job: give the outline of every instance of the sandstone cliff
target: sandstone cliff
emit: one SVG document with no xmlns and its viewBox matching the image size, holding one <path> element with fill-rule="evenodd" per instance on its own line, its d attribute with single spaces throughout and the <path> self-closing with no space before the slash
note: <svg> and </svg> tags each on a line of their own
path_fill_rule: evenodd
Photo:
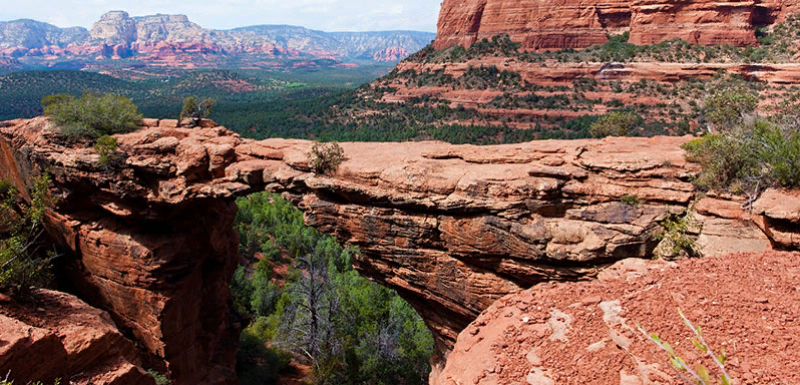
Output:
<svg viewBox="0 0 800 385">
<path fill-rule="evenodd" d="M 235 197 L 262 190 L 281 192 L 305 211 L 307 223 L 363 250 L 355 265 L 362 274 L 395 289 L 419 311 L 437 339 L 437 362 L 442 363 L 461 331 L 496 300 L 544 281 L 571 281 L 595 277 L 604 267 L 627 257 L 651 258 L 658 242 L 655 236 L 668 211 L 680 211 L 699 198 L 689 180 L 698 168 L 686 162 L 679 146 L 690 137 L 610 138 L 603 140 L 543 141 L 491 147 L 455 146 L 437 142 L 397 143 L 343 143 L 348 158 L 334 177 L 311 174 L 307 156 L 312 142 L 274 139 L 258 142 L 243 139 L 219 126 L 194 130 L 175 128 L 175 121 L 146 120 L 146 129 L 118 137 L 125 164 L 113 172 L 99 166 L 95 150 L 64 148 L 46 129 L 46 119 L 5 122 L 0 143 L 0 175 L 22 185 L 33 169 L 50 171 L 63 201 L 51 216 L 50 230 L 77 254 L 70 280 L 91 303 L 109 311 L 119 326 L 167 362 L 180 383 L 228 383 L 236 330 L 227 318 L 227 282 L 235 264 L 236 237 L 231 228 Z M 750 212 L 742 210 L 736 197 L 707 196 L 695 206 L 703 227 L 697 241 L 707 256 L 800 247 L 796 225 L 800 194 L 769 189 Z M 639 207 L 620 203 L 626 194 L 644 201 Z"/>
<path fill-rule="evenodd" d="M 616 0 L 584 1 L 563 0 L 551 2 L 493 0 L 445 0 L 442 4 L 435 47 L 441 49 L 456 45 L 468 46 L 479 40 L 501 34 L 508 34 L 515 41 L 522 43 L 523 48 L 535 50 L 570 48 L 584 48 L 592 45 L 605 43 L 608 35 L 630 31 L 631 42 L 637 44 L 650 44 L 678 37 L 693 44 L 728 44 L 741 46 L 755 44 L 755 28 L 772 24 L 797 11 L 799 3 L 792 0 L 785 2 L 738 1 L 723 3 L 700 0 L 677 2 L 654 0 L 620 1 Z"/>
</svg>

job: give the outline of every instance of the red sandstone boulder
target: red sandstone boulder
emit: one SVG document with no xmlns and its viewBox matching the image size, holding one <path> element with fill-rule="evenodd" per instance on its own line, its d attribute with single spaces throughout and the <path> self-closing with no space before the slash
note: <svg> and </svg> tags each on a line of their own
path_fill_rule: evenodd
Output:
<svg viewBox="0 0 800 385">
<path fill-rule="evenodd" d="M 9 378 L 21 384 L 38 381 L 51 384 L 58 377 L 65 383 L 68 378 L 71 384 L 147 385 L 155 383 L 154 379 L 141 368 L 138 354 L 133 344 L 118 331 L 108 313 L 91 307 L 72 295 L 40 289 L 35 295 L 35 302 L 26 306 L 6 299 L 0 299 L 0 372 L 3 378 L 10 372 Z"/>
<path fill-rule="evenodd" d="M 432 376 L 432 385 L 481 384 L 673 384 L 682 383 L 668 363 L 667 356 L 638 330 L 637 324 L 672 344 L 681 356 L 691 365 L 702 363 L 711 368 L 714 364 L 691 344 L 691 334 L 677 313 L 679 307 L 690 320 L 701 327 L 707 343 L 718 353 L 723 349 L 728 357 L 727 371 L 742 384 L 800 383 L 800 363 L 796 359 L 800 337 L 800 292 L 800 253 L 770 253 L 760 254 L 736 254 L 673 264 L 650 262 L 641 268 L 622 267 L 596 281 L 575 283 L 545 283 L 499 300 L 485 311 L 461 333 L 443 371 Z"/>
</svg>

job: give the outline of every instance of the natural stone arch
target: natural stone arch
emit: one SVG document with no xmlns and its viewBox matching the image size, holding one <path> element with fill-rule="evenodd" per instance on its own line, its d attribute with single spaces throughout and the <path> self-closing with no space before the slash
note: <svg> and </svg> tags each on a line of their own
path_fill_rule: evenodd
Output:
<svg viewBox="0 0 800 385">
<path fill-rule="evenodd" d="M 313 142 L 298 140 L 249 141 L 221 127 L 178 129 L 174 121 L 146 120 L 143 130 L 117 137 L 126 162 L 112 171 L 100 166 L 94 149 L 65 148 L 46 130 L 47 120 L 38 118 L 0 123 L 0 176 L 22 187 L 33 173 L 45 171 L 54 175 L 54 190 L 63 200 L 49 216 L 48 229 L 60 243 L 78 255 L 68 275 L 84 299 L 111 312 L 119 326 L 169 363 L 178 384 L 231 384 L 237 329 L 227 310 L 228 282 L 236 264 L 237 236 L 232 228 L 236 197 L 259 191 L 279 192 L 304 211 L 306 223 L 362 250 L 354 265 L 360 273 L 394 289 L 420 313 L 436 339 L 435 369 L 446 358 L 459 332 L 497 299 L 544 281 L 589 279 L 612 262 L 629 257 L 650 258 L 667 205 L 686 208 L 697 196 L 688 179 L 699 170 L 684 160 L 680 145 L 690 137 L 608 138 L 604 140 L 544 141 L 498 146 L 456 146 L 438 142 L 394 143 L 342 143 L 348 158 L 333 177 L 311 174 L 307 155 Z M 711 254 L 771 249 L 773 245 L 795 249 L 791 227 L 781 225 L 800 199 L 770 189 L 751 214 L 741 210 L 737 202 L 706 198 L 697 203 L 698 215 L 705 225 L 698 242 Z M 619 202 L 624 195 L 635 195 L 645 203 L 636 208 Z"/>
</svg>

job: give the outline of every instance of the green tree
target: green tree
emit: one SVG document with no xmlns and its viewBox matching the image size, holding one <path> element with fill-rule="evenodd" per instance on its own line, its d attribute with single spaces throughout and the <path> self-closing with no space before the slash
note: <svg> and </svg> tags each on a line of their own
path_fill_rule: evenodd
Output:
<svg viewBox="0 0 800 385">
<path fill-rule="evenodd" d="M 0 181 L 0 291 L 16 297 L 28 296 L 33 288 L 46 286 L 51 281 L 50 262 L 56 255 L 52 252 L 46 252 L 41 238 L 43 234 L 42 220 L 45 210 L 56 202 L 49 194 L 50 178 L 45 175 L 34 179 L 32 187 L 29 192 L 30 202 L 26 202 L 18 191 L 7 181 Z"/>
<path fill-rule="evenodd" d="M 179 119 L 182 123 L 184 119 L 189 119 L 189 127 L 193 128 L 199 125 L 203 118 L 210 116 L 212 110 L 216 105 L 216 101 L 211 98 L 207 98 L 198 103 L 197 98 L 193 96 L 190 96 L 185 99 L 182 110 L 180 114 Z"/>
<path fill-rule="evenodd" d="M 713 124 L 716 131 L 723 131 L 731 129 L 742 122 L 745 116 L 752 113 L 758 107 L 758 99 L 742 87 L 715 93 L 708 98 L 706 102 L 706 118 Z"/>
<path fill-rule="evenodd" d="M 624 112 L 614 111 L 607 115 L 602 117 L 599 119 L 589 127 L 589 132 L 593 137 L 600 138 L 608 136 L 626 136 L 630 134 L 632 130 L 640 124 L 640 119 L 636 114 L 629 112 Z"/>
</svg>

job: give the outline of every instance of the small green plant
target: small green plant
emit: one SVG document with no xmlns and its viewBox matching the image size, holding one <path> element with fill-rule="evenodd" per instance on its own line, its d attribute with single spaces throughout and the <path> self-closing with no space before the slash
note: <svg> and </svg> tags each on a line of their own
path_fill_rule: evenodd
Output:
<svg viewBox="0 0 800 385">
<path fill-rule="evenodd" d="M 98 153 L 100 157 L 99 162 L 102 166 L 108 167 L 120 161 L 120 157 L 116 154 L 117 146 L 117 138 L 106 135 L 99 138 L 93 147 Z"/>
<path fill-rule="evenodd" d="M 40 239 L 43 233 L 41 221 L 46 209 L 56 202 L 49 194 L 50 178 L 45 175 L 36 178 L 30 192 L 30 204 L 24 201 L 18 191 L 7 182 L 0 183 L 0 291 L 15 297 L 24 297 L 30 294 L 33 288 L 46 286 L 51 281 L 50 263 L 55 256 L 53 252 L 42 250 L 43 245 Z"/>
<path fill-rule="evenodd" d="M 156 385 L 169 385 L 172 383 L 171 382 L 167 376 L 155 370 L 151 369 L 147 370 L 148 375 L 149 374 L 154 378 Z"/>
<path fill-rule="evenodd" d="M 634 207 L 638 207 L 642 204 L 642 200 L 638 197 L 633 195 L 626 195 L 622 197 L 621 202 L 626 205 Z"/>
<path fill-rule="evenodd" d="M 57 128 L 62 137 L 71 142 L 94 141 L 102 136 L 133 132 L 140 128 L 142 117 L 138 112 L 137 106 L 128 98 L 107 94 L 99 96 L 92 93 L 86 93 L 80 98 L 62 94 L 45 97 L 42 102 L 44 113 Z"/>
<path fill-rule="evenodd" d="M 10 373 L 11 372 L 7 373 L 4 379 L 0 379 L 0 385 L 13 385 L 14 381 L 10 379 Z M 53 385 L 59 385 L 61 384 L 61 380 L 60 378 L 56 378 L 53 383 Z M 30 385 L 45 385 L 40 381 L 35 381 L 37 382 L 32 382 L 28 384 Z"/>
<path fill-rule="evenodd" d="M 660 258 L 665 259 L 669 259 L 677 257 L 700 257 L 702 254 L 693 233 L 702 231 L 702 224 L 694 217 L 694 203 L 682 214 L 675 214 L 671 212 L 669 207 L 666 208 L 667 216 L 665 220 L 661 223 L 663 230 L 656 237 L 661 242 L 655 254 Z"/>
<path fill-rule="evenodd" d="M 315 143 L 313 146 L 311 151 L 308 155 L 310 159 L 310 165 L 315 174 L 322 175 L 329 175 L 335 173 L 341 163 L 345 160 L 345 156 L 343 148 L 336 142 L 329 143 Z"/>
<path fill-rule="evenodd" d="M 640 119 L 636 114 L 629 112 L 623 112 L 615 111 L 599 119 L 589 127 L 589 132 L 593 137 L 600 138 L 611 136 L 628 136 L 632 130 L 640 124 Z"/>
<path fill-rule="evenodd" d="M 203 118 L 210 116 L 212 110 L 216 105 L 216 101 L 211 98 L 207 98 L 198 103 L 197 98 L 193 96 L 191 96 L 185 99 L 182 110 L 179 117 L 179 121 L 183 122 L 184 119 L 189 119 L 189 128 L 193 128 L 199 125 Z"/>
<path fill-rule="evenodd" d="M 656 333 L 650 334 L 637 323 L 637 328 L 644 334 L 646 338 L 654 343 L 667 353 L 670 362 L 680 378 L 688 384 L 697 385 L 712 385 L 717 382 L 712 380 L 712 375 L 708 368 L 701 364 L 696 365 L 695 370 L 682 358 L 678 355 L 674 349 L 668 342 L 663 340 Z M 691 321 L 687 318 L 679 308 L 678 313 L 683 320 L 686 326 L 691 330 L 694 335 L 692 340 L 695 347 L 710 357 L 719 371 L 719 384 L 724 385 L 731 385 L 734 381 L 728 374 L 725 368 L 726 355 L 723 349 L 717 356 L 705 341 L 703 337 L 700 325 L 694 326 Z"/>
</svg>

